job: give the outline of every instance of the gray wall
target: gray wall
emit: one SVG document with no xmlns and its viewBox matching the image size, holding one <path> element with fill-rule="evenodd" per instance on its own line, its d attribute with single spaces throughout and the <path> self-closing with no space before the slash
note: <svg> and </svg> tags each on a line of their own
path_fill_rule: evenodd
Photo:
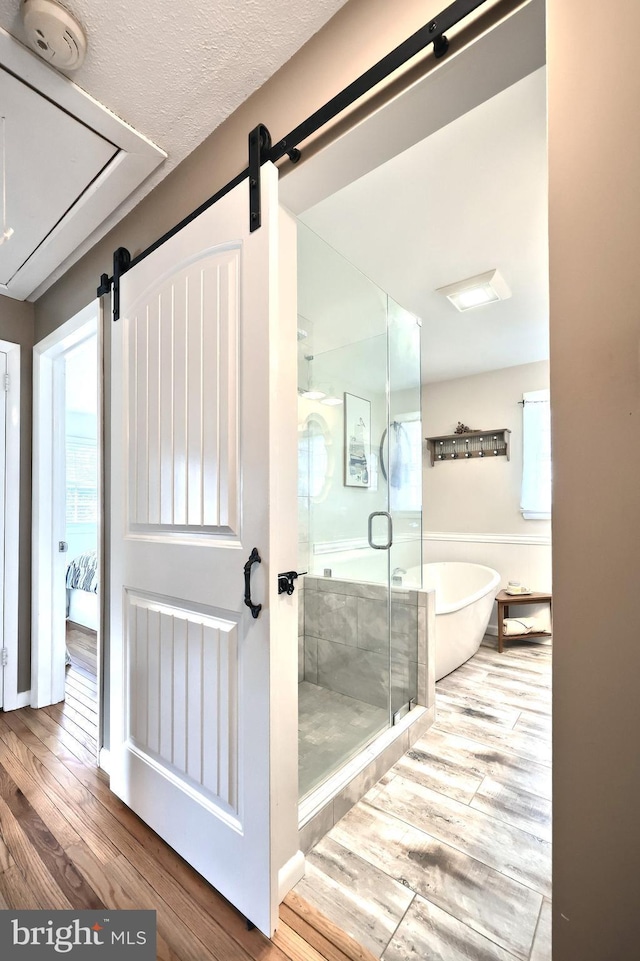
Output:
<svg viewBox="0 0 640 961">
<path fill-rule="evenodd" d="M 25 691 L 31 687 L 30 666 L 31 614 L 31 480 L 32 360 L 34 340 L 34 309 L 33 305 L 12 300 L 6 297 L 0 297 L 0 339 L 19 344 L 21 348 L 21 391 L 20 495 L 19 621 L 18 652 L 18 691 Z M 17 465 L 7 464 L 8 471 L 17 469 Z"/>
<path fill-rule="evenodd" d="M 638 252 L 640 237 L 640 125 L 637 120 L 640 97 L 637 38 L 640 27 L 640 4 L 614 0 L 606 6 L 608 28 L 600 30 L 602 7 L 593 0 L 548 0 L 550 217 L 551 392 L 554 467 L 553 567 L 554 577 L 554 940 L 553 961 L 598 961 L 637 957 L 640 943 L 638 810 L 640 806 L 640 695 L 640 633 L 636 622 L 640 589 L 640 329 Z"/>
<path fill-rule="evenodd" d="M 640 218 L 640 126 L 637 122 L 640 76 L 635 42 L 640 26 L 640 7 L 628 0 L 611 0 L 602 19 L 602 5 L 592 0 L 547 0 L 549 35 L 551 302 L 551 367 L 555 464 L 554 570 L 555 580 L 554 750 L 555 754 L 554 961 L 591 961 L 633 957 L 640 937 L 640 918 L 634 898 L 640 866 L 636 815 L 640 793 L 640 755 L 636 742 L 640 728 L 640 649 L 636 620 L 640 579 L 638 559 L 640 448 L 637 442 L 640 273 L 636 264 Z M 410 0 L 393 5 L 384 0 L 351 0 L 323 30 L 269 82 L 251 98 L 36 305 L 36 332 L 39 339 L 92 299 L 100 273 L 109 269 L 113 248 L 124 243 L 134 254 L 245 166 L 247 133 L 258 121 L 268 124 L 276 140 L 447 4 Z M 620 460 L 602 454 L 602 437 Z"/>
</svg>

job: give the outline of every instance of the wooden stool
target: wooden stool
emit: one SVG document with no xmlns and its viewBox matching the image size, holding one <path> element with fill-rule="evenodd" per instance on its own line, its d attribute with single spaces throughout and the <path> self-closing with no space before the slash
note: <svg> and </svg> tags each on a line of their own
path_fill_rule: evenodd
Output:
<svg viewBox="0 0 640 961">
<path fill-rule="evenodd" d="M 498 626 L 498 652 L 503 653 L 505 635 L 503 629 L 503 619 L 509 616 L 509 609 L 511 605 L 521 605 L 547 603 L 549 607 L 550 621 L 550 628 L 552 628 L 552 594 L 543 592 L 531 592 L 527 594 L 510 594 L 502 590 L 496 595 Z M 539 632 L 531 632 L 519 634 L 511 634 L 506 636 L 506 640 L 540 637 L 548 637 L 552 636 L 552 630 Z"/>
</svg>

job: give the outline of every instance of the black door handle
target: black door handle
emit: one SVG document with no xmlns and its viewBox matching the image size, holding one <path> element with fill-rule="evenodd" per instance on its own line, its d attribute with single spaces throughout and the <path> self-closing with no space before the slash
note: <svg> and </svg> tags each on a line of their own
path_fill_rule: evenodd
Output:
<svg viewBox="0 0 640 961">
<path fill-rule="evenodd" d="M 262 606 L 261 604 L 253 604 L 251 597 L 251 587 L 250 583 L 251 569 L 254 563 L 261 563 L 261 558 L 258 552 L 258 549 L 254 547 L 247 561 L 244 566 L 244 577 L 245 583 L 244 604 L 250 608 L 252 616 L 255 620 L 259 616 Z"/>
</svg>

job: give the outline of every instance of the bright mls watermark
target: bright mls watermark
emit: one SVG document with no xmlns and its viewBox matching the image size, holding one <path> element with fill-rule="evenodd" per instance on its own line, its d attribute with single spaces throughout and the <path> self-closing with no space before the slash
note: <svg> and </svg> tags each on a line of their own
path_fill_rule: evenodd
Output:
<svg viewBox="0 0 640 961">
<path fill-rule="evenodd" d="M 7 960 L 42 961 L 47 958 L 58 958 L 62 955 L 84 961 L 92 958 L 119 961 L 156 961 L 156 912 L 144 910 L 98 910 L 68 911 L 58 910 L 0 911 L 0 957 Z"/>
</svg>

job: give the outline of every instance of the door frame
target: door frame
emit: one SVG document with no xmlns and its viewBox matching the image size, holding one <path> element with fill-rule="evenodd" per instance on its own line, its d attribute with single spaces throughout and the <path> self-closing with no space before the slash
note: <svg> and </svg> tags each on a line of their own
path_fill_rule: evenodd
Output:
<svg viewBox="0 0 640 961">
<path fill-rule="evenodd" d="M 2 687 L 0 691 L 0 703 L 4 712 L 29 705 L 30 691 L 18 693 L 18 631 L 19 609 L 19 540 L 20 482 L 21 478 L 20 463 L 20 400 L 21 394 L 20 375 L 21 347 L 13 342 L 0 340 L 0 349 L 7 357 L 8 388 L 6 392 L 4 469 L 5 479 L 4 519 L 4 575 L 3 579 L 4 597 L 2 645 L 7 652 L 7 663 L 3 670 Z M 16 465 L 15 469 L 10 470 L 8 465 Z"/>
<path fill-rule="evenodd" d="M 37 708 L 64 700 L 64 672 L 54 671 L 56 661 L 64 663 L 64 652 L 60 650 L 52 629 L 54 604 L 53 565 L 59 531 L 60 504 L 55 504 L 55 496 L 64 480 L 53 440 L 55 427 L 60 423 L 60 405 L 65 403 L 54 373 L 55 360 L 90 336 L 99 334 L 100 304 L 96 299 L 33 347 L 33 482 L 32 523 L 32 638 L 31 650 L 32 678 L 30 705 Z M 101 408 L 102 380 L 100 358 L 97 357 L 99 387 L 98 412 Z M 102 507 L 98 512 L 98 553 L 100 549 Z M 98 665 L 101 658 L 100 632 L 98 632 Z M 102 705 L 98 701 L 98 716 Z"/>
</svg>

